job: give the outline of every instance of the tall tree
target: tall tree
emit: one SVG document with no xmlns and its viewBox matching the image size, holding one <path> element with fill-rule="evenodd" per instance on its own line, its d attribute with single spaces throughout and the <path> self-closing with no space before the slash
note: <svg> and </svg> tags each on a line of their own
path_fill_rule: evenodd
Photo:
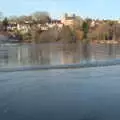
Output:
<svg viewBox="0 0 120 120">
<path fill-rule="evenodd" d="M 8 24 L 8 20 L 7 17 L 5 17 L 2 23 L 5 31 L 7 31 Z"/>
<path fill-rule="evenodd" d="M 86 39 L 87 37 L 88 32 L 89 30 L 89 26 L 87 22 L 85 21 L 84 20 L 82 27 L 84 34 L 83 39 Z"/>
</svg>

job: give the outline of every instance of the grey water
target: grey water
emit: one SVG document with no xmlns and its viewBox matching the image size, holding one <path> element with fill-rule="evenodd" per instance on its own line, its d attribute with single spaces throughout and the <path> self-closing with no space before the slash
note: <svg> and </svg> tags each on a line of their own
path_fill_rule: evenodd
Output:
<svg viewBox="0 0 120 120">
<path fill-rule="evenodd" d="M 119 120 L 120 118 L 120 75 L 119 73 L 120 69 L 120 65 L 116 65 L 118 66 L 98 67 L 91 68 L 69 69 L 39 70 L 30 71 L 8 72 L 0 72 L 0 120 L 63 120 Z M 47 44 L 37 45 L 31 44 L 17 45 L 13 45 L 1 45 L 0 50 L 0 68 L 10 67 L 38 65 L 55 65 L 78 64 L 82 64 L 91 62 L 95 62 L 111 60 L 120 59 L 120 45 L 96 44 L 74 44 L 70 45 L 54 44 Z"/>
</svg>

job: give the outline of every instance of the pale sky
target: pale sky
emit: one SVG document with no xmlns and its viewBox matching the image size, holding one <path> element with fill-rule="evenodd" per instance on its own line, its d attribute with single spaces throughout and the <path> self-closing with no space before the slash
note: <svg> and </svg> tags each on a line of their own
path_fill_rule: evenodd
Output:
<svg viewBox="0 0 120 120">
<path fill-rule="evenodd" d="M 48 11 L 51 15 L 52 17 L 56 17 L 58 18 L 66 12 L 69 13 L 76 13 L 81 16 L 84 17 L 88 17 L 104 19 L 119 19 L 120 17 L 120 0 L 0 0 L 0 11 L 3 12 L 5 16 L 18 15 L 29 14 L 36 11 Z"/>
</svg>

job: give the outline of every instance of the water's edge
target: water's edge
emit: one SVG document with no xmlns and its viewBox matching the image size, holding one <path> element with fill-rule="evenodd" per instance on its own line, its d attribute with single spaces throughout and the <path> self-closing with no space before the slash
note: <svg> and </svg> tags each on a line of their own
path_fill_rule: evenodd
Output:
<svg viewBox="0 0 120 120">
<path fill-rule="evenodd" d="M 60 69 L 77 69 L 82 68 L 97 67 L 103 67 L 107 66 L 120 65 L 120 59 L 116 59 L 114 60 L 110 60 L 98 62 L 99 61 L 93 62 L 92 62 L 81 64 L 73 64 L 59 65 L 35 65 L 27 66 L 23 66 L 13 67 L 15 68 L 11 67 L 6 67 L 0 68 L 0 72 L 11 72 L 24 71 L 28 71 L 41 70 L 45 70 Z"/>
</svg>

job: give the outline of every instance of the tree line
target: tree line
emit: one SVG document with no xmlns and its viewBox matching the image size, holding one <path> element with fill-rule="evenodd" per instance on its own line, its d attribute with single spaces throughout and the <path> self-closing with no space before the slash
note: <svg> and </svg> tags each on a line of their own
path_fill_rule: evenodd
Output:
<svg viewBox="0 0 120 120">
<path fill-rule="evenodd" d="M 90 22 L 91 24 L 92 20 L 91 18 L 87 18 L 83 20 L 82 24 L 80 23 L 81 17 L 77 16 L 76 15 L 76 19 L 80 22 L 74 24 L 74 25 L 71 30 L 71 27 L 69 33 L 73 36 L 75 36 L 72 38 L 75 38 L 79 40 L 87 39 L 94 40 L 110 40 L 114 38 L 117 39 L 119 39 L 120 35 L 120 30 L 119 32 L 120 26 L 116 21 L 108 20 L 97 20 L 101 22 L 103 22 L 97 25 L 93 28 L 90 27 Z M 7 31 L 7 27 L 9 23 L 9 22 L 24 23 L 26 21 L 31 21 L 35 24 L 33 25 L 35 26 L 31 27 L 31 32 L 30 30 L 27 34 L 29 40 L 32 35 L 35 36 L 40 36 L 41 32 L 36 26 L 37 23 L 43 24 L 48 23 L 52 21 L 52 19 L 49 13 L 47 12 L 41 12 L 37 11 L 29 15 L 15 16 L 3 17 L 2 13 L 0 11 L 0 19 L 2 23 L 4 31 Z M 55 32 L 50 32 L 53 34 L 55 34 Z M 70 29 L 66 29 L 64 30 L 68 30 Z M 23 37 L 27 38 L 25 36 L 25 35 Z M 51 31 L 54 29 L 49 30 Z M 65 14 L 66 16 L 68 15 L 66 14 Z M 45 34 L 47 34 L 46 32 Z M 32 38 L 33 40 L 33 37 Z"/>
</svg>

